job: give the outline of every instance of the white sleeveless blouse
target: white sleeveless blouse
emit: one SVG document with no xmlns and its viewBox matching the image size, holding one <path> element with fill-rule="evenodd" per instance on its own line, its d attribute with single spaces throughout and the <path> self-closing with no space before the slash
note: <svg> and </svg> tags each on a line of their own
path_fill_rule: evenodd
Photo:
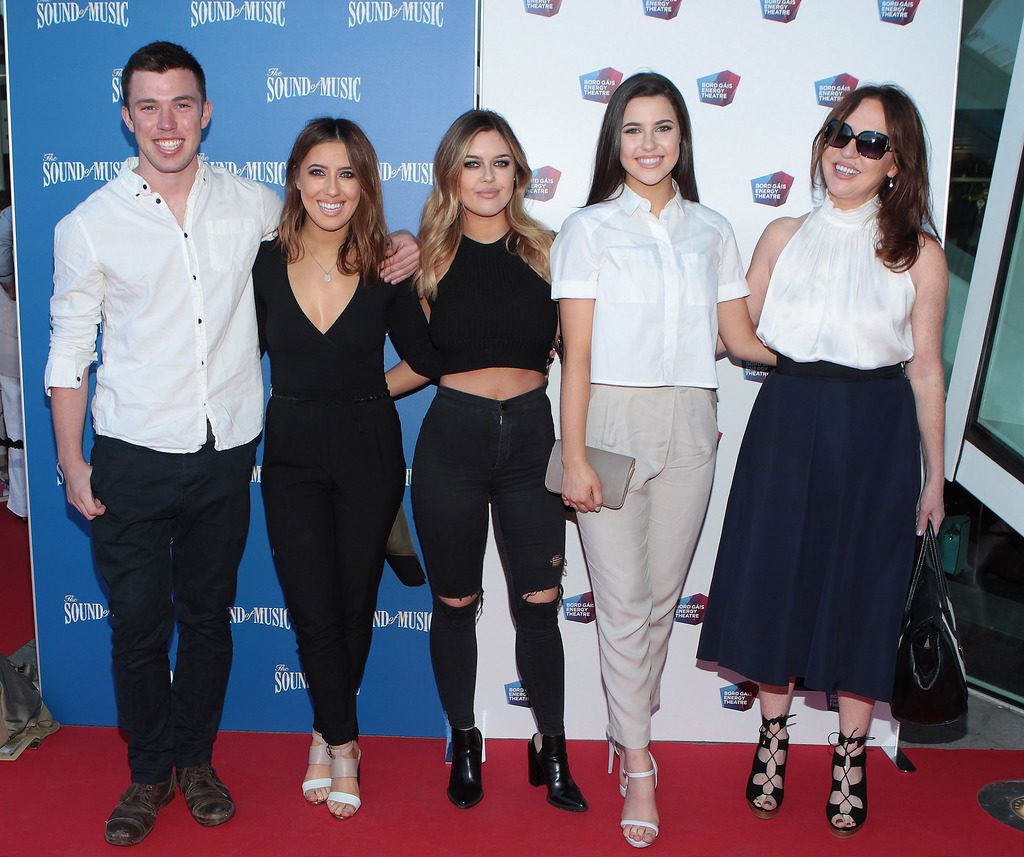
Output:
<svg viewBox="0 0 1024 857">
<path fill-rule="evenodd" d="M 916 294 L 909 272 L 895 273 L 886 268 L 876 255 L 878 197 L 849 212 L 836 208 L 827 196 L 824 202 L 810 213 L 782 251 L 772 274 L 756 334 L 768 347 L 798 362 L 827 361 L 859 369 L 872 369 L 904 362 L 914 357 L 910 318 Z"/>
</svg>

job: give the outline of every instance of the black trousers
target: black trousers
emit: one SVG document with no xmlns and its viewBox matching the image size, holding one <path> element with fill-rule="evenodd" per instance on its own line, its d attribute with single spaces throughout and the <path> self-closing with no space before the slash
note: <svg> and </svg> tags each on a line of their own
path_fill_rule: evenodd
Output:
<svg viewBox="0 0 1024 857">
<path fill-rule="evenodd" d="M 92 544 L 97 567 L 108 588 L 115 691 L 120 725 L 129 733 L 129 759 L 133 783 L 156 783 L 167 779 L 173 767 L 183 768 L 209 762 L 222 710 L 233 652 L 228 609 L 234 601 L 237 573 L 248 530 L 250 503 L 249 494 L 256 440 L 229 450 L 215 451 L 212 441 L 193 454 L 162 453 L 99 435 L 91 454 L 93 494 L 106 505 L 106 513 L 92 521 Z M 178 629 L 177 657 L 172 681 L 168 651 L 175 624 Z"/>
<path fill-rule="evenodd" d="M 356 699 L 370 648 L 373 615 L 383 566 L 385 545 L 404 491 L 405 465 L 398 414 L 390 398 L 349 403 L 292 399 L 272 395 L 267 411 L 265 452 L 261 480 L 268 530 L 276 568 L 297 639 L 298 649 L 313 704 L 314 726 L 330 745 L 339 745 L 358 737 Z"/>
<path fill-rule="evenodd" d="M 543 488 L 544 473 L 554 438 L 550 404 L 543 387 L 503 402 L 440 387 L 422 425 L 415 452 L 412 489 L 413 511 L 434 600 L 430 637 L 431 655 L 441 699 L 453 729 L 473 727 L 477 650 L 474 620 L 481 600 L 456 609 L 438 599 L 481 594 L 489 512 L 493 512 L 495 536 L 505 569 L 513 617 L 516 623 L 516 652 L 518 667 L 542 733 L 556 735 L 563 733 L 564 685 L 564 656 L 557 618 L 559 599 L 541 605 L 523 600 L 530 593 L 560 587 L 564 567 L 565 517 L 560 499 Z"/>
</svg>

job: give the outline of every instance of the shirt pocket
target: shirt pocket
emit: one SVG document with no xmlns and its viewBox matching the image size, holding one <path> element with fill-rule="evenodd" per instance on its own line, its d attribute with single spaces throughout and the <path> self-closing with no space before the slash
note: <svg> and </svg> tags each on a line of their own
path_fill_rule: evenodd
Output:
<svg viewBox="0 0 1024 857">
<path fill-rule="evenodd" d="M 251 261 L 259 242 L 255 221 L 250 218 L 221 218 L 208 220 L 204 225 L 205 244 L 211 268 L 219 272 L 235 272 L 243 269 L 247 264 L 251 266 Z"/>
<path fill-rule="evenodd" d="M 718 287 L 717 268 L 717 260 L 709 253 L 676 253 L 682 278 L 680 299 L 682 305 L 695 306 L 708 306 L 717 304 Z"/>
<path fill-rule="evenodd" d="M 655 248 L 630 246 L 619 246 L 607 248 L 598 281 L 598 299 L 617 304 L 653 304 L 661 301 L 663 294 L 664 273 L 658 252 Z"/>
</svg>

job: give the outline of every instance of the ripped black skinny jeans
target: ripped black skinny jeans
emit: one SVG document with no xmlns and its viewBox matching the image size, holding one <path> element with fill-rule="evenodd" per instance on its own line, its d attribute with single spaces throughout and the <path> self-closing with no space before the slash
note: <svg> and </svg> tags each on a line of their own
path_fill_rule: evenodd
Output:
<svg viewBox="0 0 1024 857">
<path fill-rule="evenodd" d="M 536 716 L 539 732 L 550 736 L 564 733 L 564 655 L 558 623 L 559 598 L 543 604 L 525 600 L 532 593 L 560 587 L 564 564 L 565 518 L 560 498 L 544 489 L 543 479 L 554 436 L 550 404 L 543 387 L 506 401 L 498 401 L 442 387 L 438 391 L 421 427 L 415 453 L 411 494 L 415 521 L 435 602 L 430 635 L 431 657 L 441 700 L 452 728 L 466 729 L 474 726 L 474 701 L 477 666 L 476 615 L 482 604 L 482 570 L 487 538 L 489 510 L 493 513 L 495 537 L 504 566 L 516 636 L 516 657 L 520 675 Z M 461 608 L 445 604 L 440 598 L 457 599 L 478 596 Z"/>
</svg>

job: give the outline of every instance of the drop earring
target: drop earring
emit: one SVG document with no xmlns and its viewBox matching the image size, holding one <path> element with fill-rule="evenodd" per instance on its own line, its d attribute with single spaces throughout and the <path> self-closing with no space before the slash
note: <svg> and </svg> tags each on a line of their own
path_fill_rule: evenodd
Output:
<svg viewBox="0 0 1024 857">
<path fill-rule="evenodd" d="M 895 187 L 895 180 L 894 176 L 889 176 L 888 179 L 888 189 L 891 190 Z"/>
</svg>

